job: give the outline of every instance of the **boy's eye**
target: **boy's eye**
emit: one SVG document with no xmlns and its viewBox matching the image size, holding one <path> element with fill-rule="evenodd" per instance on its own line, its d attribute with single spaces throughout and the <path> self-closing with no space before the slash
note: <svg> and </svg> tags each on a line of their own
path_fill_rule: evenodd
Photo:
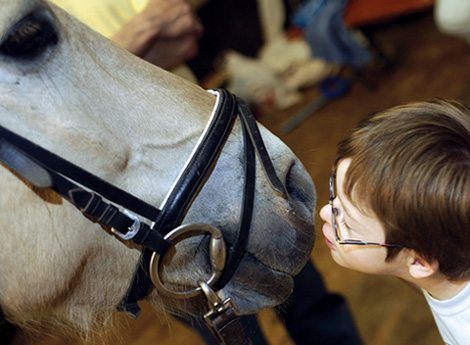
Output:
<svg viewBox="0 0 470 345">
<path fill-rule="evenodd" d="M 349 233 L 351 232 L 351 228 L 348 225 L 344 220 L 345 219 L 341 219 L 340 221 L 339 219 L 339 225 L 345 232 Z"/>
<path fill-rule="evenodd" d="M 347 223 L 344 218 L 344 214 L 340 208 L 335 208 L 336 212 L 336 216 L 338 224 L 342 232 L 349 235 L 352 230 L 350 226 Z"/>
<path fill-rule="evenodd" d="M 341 208 L 339 208 L 336 206 L 334 206 L 335 211 L 336 215 L 336 216 L 338 219 L 338 221 L 344 223 L 344 214 Z"/>
<path fill-rule="evenodd" d="M 334 204 L 338 201 L 337 200 L 336 198 L 333 202 L 333 212 L 335 212 L 335 216 L 337 220 L 338 225 L 340 229 L 345 235 L 350 234 L 351 230 L 352 230 L 350 226 L 346 223 L 344 215 L 344 213 L 341 208 Z"/>
</svg>

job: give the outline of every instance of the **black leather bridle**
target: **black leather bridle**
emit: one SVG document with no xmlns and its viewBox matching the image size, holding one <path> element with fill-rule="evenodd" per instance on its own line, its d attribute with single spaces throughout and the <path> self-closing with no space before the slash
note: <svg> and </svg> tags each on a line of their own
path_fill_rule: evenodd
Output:
<svg viewBox="0 0 470 345">
<path fill-rule="evenodd" d="M 166 253 L 178 235 L 176 229 L 183 229 L 183 232 L 209 233 L 214 238 L 215 251 L 220 251 L 220 247 L 225 245 L 220 233 L 214 235 L 212 226 L 205 224 L 192 224 L 189 229 L 181 224 L 189 208 L 210 174 L 232 129 L 235 119 L 240 118 L 244 138 L 245 176 L 242 211 L 237 238 L 233 244 L 228 244 L 229 248 L 227 255 L 223 252 L 218 262 L 213 263 L 214 274 L 209 282 L 201 282 L 191 296 L 200 292 L 204 293 L 211 303 L 218 304 L 217 295 L 212 292 L 222 289 L 234 274 L 244 254 L 251 225 L 255 185 L 256 152 L 272 188 L 278 193 L 286 197 L 285 188 L 275 171 L 261 136 L 255 119 L 245 103 L 224 89 L 210 91 L 217 95 L 217 105 L 212 118 L 188 162 L 167 197 L 163 207 L 159 209 L 145 202 L 29 141 L 5 128 L 0 126 L 0 160 L 18 175 L 37 187 L 53 189 L 77 208 L 88 218 L 125 240 L 131 241 L 143 247 L 142 253 L 129 289 L 118 308 L 137 316 L 140 310 L 137 302 L 146 297 L 152 288 L 152 282 L 159 281 L 158 258 Z"/>
</svg>

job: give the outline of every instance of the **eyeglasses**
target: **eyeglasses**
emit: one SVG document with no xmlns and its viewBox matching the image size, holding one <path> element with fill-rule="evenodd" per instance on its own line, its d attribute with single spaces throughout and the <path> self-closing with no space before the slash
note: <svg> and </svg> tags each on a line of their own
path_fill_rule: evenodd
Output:
<svg viewBox="0 0 470 345">
<path fill-rule="evenodd" d="M 337 219 L 338 213 L 338 209 L 334 206 L 333 202 L 336 197 L 335 189 L 336 175 L 334 171 L 330 174 L 329 185 L 329 203 L 332 209 L 332 213 L 331 220 L 335 235 L 336 242 L 341 245 L 360 245 L 362 246 L 369 245 L 386 247 L 395 248 L 401 248 L 401 245 L 393 244 L 382 243 L 366 241 L 355 239 L 345 239 L 341 238 L 339 229 L 339 225 Z"/>
</svg>

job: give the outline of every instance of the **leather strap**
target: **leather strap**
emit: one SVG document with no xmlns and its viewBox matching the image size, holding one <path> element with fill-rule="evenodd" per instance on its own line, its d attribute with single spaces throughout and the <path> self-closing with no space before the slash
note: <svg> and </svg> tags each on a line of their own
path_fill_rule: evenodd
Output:
<svg viewBox="0 0 470 345">
<path fill-rule="evenodd" d="M 235 97 L 226 90 L 217 90 L 219 94 L 219 103 L 213 120 L 198 148 L 188 165 L 181 175 L 164 205 L 155 226 L 161 233 L 166 234 L 181 223 L 194 199 L 202 186 L 208 178 L 227 139 L 230 134 L 237 115 L 235 105 Z"/>
<path fill-rule="evenodd" d="M 199 146 L 168 197 L 157 220 L 154 228 L 161 234 L 165 234 L 181 224 L 190 206 L 204 183 L 208 179 L 218 157 L 232 129 L 234 122 L 237 117 L 236 97 L 224 89 L 216 89 L 219 96 L 219 103 L 212 122 Z M 126 311 L 136 318 L 140 312 L 138 301 L 146 297 L 153 285 L 149 276 L 148 266 L 152 252 L 145 248 L 141 256 L 140 262 L 136 269 L 129 289 L 119 306 L 119 310 Z"/>
<path fill-rule="evenodd" d="M 245 155 L 245 183 L 241 218 L 237 238 L 234 244 L 228 244 L 229 250 L 226 268 L 214 288 L 218 290 L 224 287 L 236 271 L 245 252 L 252 220 L 254 201 L 256 166 L 256 151 L 268 179 L 273 188 L 282 195 L 286 195 L 284 187 L 275 172 L 253 115 L 246 104 L 225 90 L 218 88 L 219 102 L 214 118 L 200 144 L 166 200 L 162 211 L 90 173 L 12 132 L 0 126 L 0 159 L 24 178 L 44 188 L 52 188 L 78 208 L 87 218 L 104 226 L 113 229 L 116 234 L 125 239 L 130 239 L 144 247 L 138 264 L 128 291 L 118 307 L 120 311 L 125 311 L 137 317 L 140 312 L 138 301 L 146 297 L 152 288 L 149 272 L 150 259 L 154 251 L 164 255 L 171 244 L 162 237 L 181 223 L 193 201 L 209 176 L 231 131 L 236 118 L 240 116 L 244 139 Z M 155 221 L 153 227 L 141 221 L 140 217 Z M 134 232 L 130 238 L 126 238 L 130 232 Z M 128 210 L 136 213 L 130 215 Z"/>
<path fill-rule="evenodd" d="M 227 244 L 229 249 L 225 268 L 220 278 L 214 285 L 214 290 L 220 290 L 226 285 L 238 268 L 240 262 L 244 256 L 249 236 L 249 232 L 251 227 L 252 217 L 254 202 L 255 184 L 256 164 L 256 158 L 254 148 L 249 136 L 246 124 L 242 120 L 242 127 L 244 142 L 244 155 L 245 177 L 242 208 L 240 219 L 239 228 L 237 234 L 237 238 L 233 246 L 229 243 Z"/>
<path fill-rule="evenodd" d="M 147 218 L 138 211 L 138 207 L 143 206 L 146 214 L 151 215 L 159 214 L 161 211 L 126 192 L 56 155 L 20 136 L 0 126 L 0 160 L 9 166 L 18 173 L 22 174 L 12 164 L 11 153 L 23 157 L 23 164 L 29 164 L 36 171 L 40 171 L 49 178 L 50 185 L 40 187 L 53 189 L 77 208 L 89 219 L 107 228 L 112 228 L 116 234 L 124 238 L 163 254 L 167 251 L 171 244 L 164 239 L 162 235 L 152 229 L 148 224 L 141 222 L 137 216 L 134 217 L 127 212 L 121 211 L 116 205 L 122 206 L 135 211 L 137 215 Z M 116 196 L 112 203 L 104 199 L 101 195 Z M 132 227 L 136 227 L 132 238 L 126 238 Z M 83 178 L 79 184 L 70 178 Z M 88 190 L 81 186 L 99 188 L 92 191 Z M 21 176 L 27 179 L 27 176 Z"/>
<path fill-rule="evenodd" d="M 89 189 L 98 193 L 105 198 L 114 202 L 150 220 L 154 220 L 158 217 L 160 210 L 129 193 L 92 174 L 78 166 L 64 159 L 9 130 L 0 125 L 0 138 L 11 145 L 17 148 L 18 152 L 22 152 L 26 156 L 32 161 L 49 172 L 54 171 L 64 176 L 73 181 L 78 182 Z"/>
</svg>

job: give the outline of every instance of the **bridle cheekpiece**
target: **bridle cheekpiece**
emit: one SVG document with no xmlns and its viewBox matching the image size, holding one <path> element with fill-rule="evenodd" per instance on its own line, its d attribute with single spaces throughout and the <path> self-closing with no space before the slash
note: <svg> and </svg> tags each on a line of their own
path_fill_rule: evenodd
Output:
<svg viewBox="0 0 470 345">
<path fill-rule="evenodd" d="M 131 241 L 143 247 L 141 256 L 128 291 L 118 308 L 135 316 L 139 315 L 138 301 L 146 297 L 154 285 L 163 294 L 175 298 L 190 298 L 200 294 L 205 295 L 209 302 L 210 310 L 206 316 L 215 326 L 216 336 L 223 340 L 223 330 L 232 318 L 227 319 L 225 311 L 226 301 L 221 301 L 215 292 L 223 288 L 235 273 L 246 249 L 249 231 L 251 226 L 255 187 L 256 152 L 272 189 L 286 198 L 285 188 L 276 173 L 263 141 L 254 117 L 245 103 L 224 89 L 211 91 L 217 96 L 217 102 L 210 121 L 182 171 L 161 206 L 157 208 L 128 193 L 5 128 L 0 126 L 0 161 L 20 176 L 39 188 L 51 188 L 74 205 L 87 218 L 110 230 L 115 235 L 126 241 Z M 188 210 L 211 173 L 237 118 L 240 118 L 244 141 L 244 157 L 245 181 L 242 204 L 242 212 L 236 240 L 231 244 L 225 242 L 221 231 L 210 224 L 182 224 Z M 160 276 L 161 257 L 178 241 L 187 237 L 201 234 L 211 235 L 209 252 L 212 272 L 208 281 L 198 281 L 196 287 L 186 291 L 174 291 L 165 286 Z M 220 320 L 218 313 L 223 310 L 225 314 Z"/>
</svg>

